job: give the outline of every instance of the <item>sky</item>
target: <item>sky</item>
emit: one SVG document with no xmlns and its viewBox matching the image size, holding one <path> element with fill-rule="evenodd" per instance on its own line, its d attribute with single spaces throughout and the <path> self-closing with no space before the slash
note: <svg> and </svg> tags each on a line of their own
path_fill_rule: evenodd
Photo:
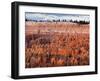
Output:
<svg viewBox="0 0 100 81">
<path fill-rule="evenodd" d="M 60 20 L 58 19 L 63 20 L 67 19 L 66 20 L 68 21 L 71 20 L 75 21 L 73 20 L 81 21 L 79 20 L 84 21 L 89 21 L 90 16 L 87 14 L 88 15 L 84 14 L 67 14 L 53 13 L 46 13 L 32 12 L 25 12 L 25 19 L 31 20 L 35 20 L 40 21 L 40 20 L 44 21 L 51 20 L 49 21 L 56 20 Z"/>
</svg>

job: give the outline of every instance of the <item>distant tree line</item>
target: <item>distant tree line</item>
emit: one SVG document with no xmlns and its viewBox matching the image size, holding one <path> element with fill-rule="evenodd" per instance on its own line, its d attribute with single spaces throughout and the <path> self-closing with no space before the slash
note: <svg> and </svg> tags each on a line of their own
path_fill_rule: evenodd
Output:
<svg viewBox="0 0 100 81">
<path fill-rule="evenodd" d="M 40 22 L 67 22 L 67 20 L 66 19 L 62 20 L 58 19 L 59 20 L 37 20 L 25 19 L 25 21 L 29 21 Z"/>
<path fill-rule="evenodd" d="M 60 19 L 56 20 L 37 20 L 25 19 L 25 21 L 29 21 L 38 22 L 71 22 L 79 24 L 89 24 L 91 22 L 87 21 L 83 20 L 84 21 L 80 20 L 81 21 L 75 20 L 69 20 L 69 21 L 65 19 L 61 20 Z"/>
<path fill-rule="evenodd" d="M 84 21 L 80 20 L 81 21 L 74 20 L 76 21 L 69 21 L 71 22 L 79 24 L 89 24 L 90 22 L 89 21 L 85 21 L 84 19 Z"/>
</svg>

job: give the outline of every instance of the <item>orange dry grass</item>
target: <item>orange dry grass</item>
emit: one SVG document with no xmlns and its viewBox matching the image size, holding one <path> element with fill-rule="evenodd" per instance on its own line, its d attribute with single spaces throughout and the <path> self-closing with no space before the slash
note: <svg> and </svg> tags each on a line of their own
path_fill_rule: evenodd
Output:
<svg viewBox="0 0 100 81">
<path fill-rule="evenodd" d="M 89 63 L 89 24 L 82 25 L 74 24 L 76 23 L 62 22 L 26 22 L 26 29 L 25 34 L 26 32 L 26 37 L 25 46 L 26 44 L 25 51 L 25 66 L 26 68 L 41 67 L 46 67 L 63 66 L 67 66 L 84 65 L 88 65 Z"/>
</svg>

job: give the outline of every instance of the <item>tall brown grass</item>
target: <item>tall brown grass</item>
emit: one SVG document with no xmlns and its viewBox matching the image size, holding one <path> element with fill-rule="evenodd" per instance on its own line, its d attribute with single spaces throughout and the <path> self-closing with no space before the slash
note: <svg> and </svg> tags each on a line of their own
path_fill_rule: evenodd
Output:
<svg viewBox="0 0 100 81">
<path fill-rule="evenodd" d="M 25 66 L 26 68 L 43 67 L 50 67 L 67 66 L 76 66 L 85 65 L 89 65 L 89 24 L 79 25 L 74 23 L 64 22 L 28 22 L 27 20 L 26 24 L 26 28 L 25 35 L 26 33 L 25 42 Z"/>
</svg>

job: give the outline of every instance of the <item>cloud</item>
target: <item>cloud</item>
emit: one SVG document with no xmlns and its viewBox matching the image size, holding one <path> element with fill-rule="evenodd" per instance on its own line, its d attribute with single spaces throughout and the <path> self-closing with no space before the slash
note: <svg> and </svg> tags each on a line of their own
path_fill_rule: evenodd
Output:
<svg viewBox="0 0 100 81">
<path fill-rule="evenodd" d="M 77 21 L 82 20 L 89 21 L 89 16 L 87 15 L 79 15 L 65 14 L 57 14 L 43 13 L 26 13 L 25 16 L 26 19 L 33 20 L 51 20 L 49 21 L 56 20 L 60 20 L 58 19 L 62 20 L 66 19 L 67 21 L 72 20 L 79 20 Z"/>
</svg>

